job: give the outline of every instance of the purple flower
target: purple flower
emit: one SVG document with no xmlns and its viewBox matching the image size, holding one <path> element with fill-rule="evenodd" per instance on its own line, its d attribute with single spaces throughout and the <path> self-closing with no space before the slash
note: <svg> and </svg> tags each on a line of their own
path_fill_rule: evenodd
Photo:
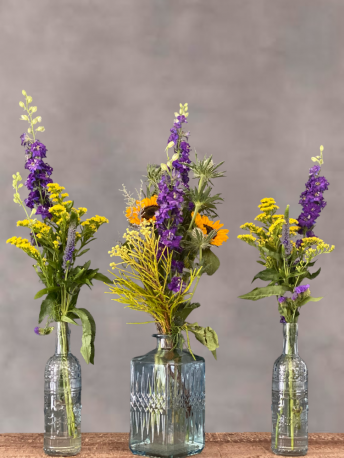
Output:
<svg viewBox="0 0 344 458">
<path fill-rule="evenodd" d="M 73 258 L 73 253 L 75 249 L 75 242 L 76 230 L 77 226 L 76 223 L 70 223 L 69 229 L 68 230 L 68 234 L 67 241 L 63 258 L 63 269 L 65 270 L 67 266 L 67 261 L 72 262 Z"/>
<path fill-rule="evenodd" d="M 21 145 L 24 146 L 26 146 L 27 145 L 29 140 L 29 135 L 28 137 L 27 133 L 23 133 L 20 137 L 21 141 Z"/>
<path fill-rule="evenodd" d="M 298 297 L 301 294 L 308 290 L 310 286 L 309 284 L 305 285 L 301 285 L 295 288 L 292 296 L 292 300 L 295 301 Z"/>
<path fill-rule="evenodd" d="M 38 326 L 34 328 L 34 332 L 38 335 L 42 335 L 40 333 L 40 329 Z"/>
<path fill-rule="evenodd" d="M 41 215 L 42 219 L 49 218 L 51 218 L 51 215 L 49 211 L 49 207 L 44 207 L 41 205 L 40 204 L 37 208 L 36 215 Z"/>
<path fill-rule="evenodd" d="M 278 297 L 278 302 L 280 303 L 284 303 L 286 301 L 286 297 L 282 296 Z"/>
<path fill-rule="evenodd" d="M 32 209 L 36 207 L 37 211 L 36 214 L 41 215 L 43 219 L 52 217 L 48 209 L 52 206 L 47 189 L 47 184 L 53 181 L 50 177 L 54 169 L 42 160 L 46 157 L 47 150 L 44 144 L 39 141 L 32 142 L 28 136 L 25 133 L 20 136 L 22 145 L 27 147 L 25 151 L 25 168 L 30 172 L 25 182 L 25 185 L 30 192 L 28 196 L 24 201 L 27 206 Z"/>
<path fill-rule="evenodd" d="M 179 261 L 172 259 L 171 270 L 173 271 L 177 271 L 178 273 L 182 273 L 183 271 L 184 265 L 183 261 Z"/>
<path fill-rule="evenodd" d="M 320 165 L 314 165 L 314 166 L 310 168 L 309 173 L 310 176 L 314 176 L 318 174 L 319 173 L 321 169 Z"/>
<path fill-rule="evenodd" d="M 325 177 L 320 177 L 319 174 L 321 169 L 319 165 L 316 165 L 309 169 L 309 178 L 306 184 L 306 190 L 301 193 L 299 202 L 302 207 L 302 211 L 298 218 L 298 223 L 300 227 L 298 233 L 308 237 L 314 236 L 313 227 L 322 210 L 326 206 L 326 202 L 323 196 L 323 192 L 328 189 L 329 183 Z"/>
<path fill-rule="evenodd" d="M 284 316 L 281 316 L 280 323 L 286 324 L 287 323 Z"/>
<path fill-rule="evenodd" d="M 182 286 L 182 280 L 180 277 L 174 276 L 171 281 L 168 285 L 168 287 L 172 292 L 177 293 L 184 290 L 185 286 L 184 283 Z"/>
</svg>

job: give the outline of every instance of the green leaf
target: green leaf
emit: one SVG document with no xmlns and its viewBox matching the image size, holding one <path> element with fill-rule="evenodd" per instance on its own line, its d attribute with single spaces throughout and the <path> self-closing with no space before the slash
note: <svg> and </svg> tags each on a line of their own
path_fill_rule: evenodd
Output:
<svg viewBox="0 0 344 458">
<path fill-rule="evenodd" d="M 300 307 L 311 301 L 314 302 L 320 301 L 323 297 L 317 297 L 317 298 L 309 296 L 310 297 L 308 297 L 301 301 L 298 305 L 298 307 Z"/>
<path fill-rule="evenodd" d="M 98 272 L 91 278 L 109 284 L 113 284 L 113 281 L 111 280 L 106 276 Z"/>
<path fill-rule="evenodd" d="M 83 266 L 82 266 L 84 270 L 87 270 L 89 267 L 91 263 L 91 261 L 86 262 Z"/>
<path fill-rule="evenodd" d="M 37 322 L 41 323 L 46 315 L 49 315 L 53 309 L 56 299 L 56 294 L 53 292 L 49 292 L 46 298 L 42 301 L 41 306 L 39 317 L 39 321 Z"/>
<path fill-rule="evenodd" d="M 88 365 L 90 363 L 94 364 L 94 354 L 95 352 L 94 343 L 96 331 L 96 327 L 95 322 L 91 314 L 86 309 L 82 308 L 74 308 L 73 311 L 81 320 L 83 329 L 81 350 L 80 351 L 85 360 Z"/>
<path fill-rule="evenodd" d="M 78 326 L 80 325 L 73 320 L 73 319 L 68 316 L 64 316 L 66 315 L 62 316 L 61 317 L 61 321 L 67 322 Z"/>
<path fill-rule="evenodd" d="M 307 273 L 304 278 L 306 278 L 311 279 L 311 280 L 316 278 L 320 273 L 321 272 L 321 268 L 320 267 L 317 271 L 311 274 L 311 273 L 307 271 Z"/>
<path fill-rule="evenodd" d="M 59 287 L 47 287 L 49 288 L 45 288 L 37 292 L 34 298 L 35 299 L 37 299 L 50 292 L 55 291 L 57 291 L 61 288 Z"/>
<path fill-rule="evenodd" d="M 216 354 L 216 350 L 219 346 L 218 337 L 215 331 L 210 327 L 203 328 L 196 323 L 192 324 L 188 324 L 188 331 L 192 332 L 195 336 L 197 340 L 208 348 L 212 352 L 215 359 L 217 358 Z"/>
<path fill-rule="evenodd" d="M 261 248 L 262 250 L 266 255 L 271 257 L 277 260 L 281 260 L 281 255 L 279 253 L 266 249 L 268 248 L 262 247 Z"/>
<path fill-rule="evenodd" d="M 74 277 L 74 280 L 78 278 L 82 275 L 85 270 L 84 268 L 83 268 L 79 270 Z"/>
<path fill-rule="evenodd" d="M 255 261 L 258 263 L 264 266 L 265 266 L 266 263 L 262 261 L 258 260 L 259 261 Z"/>
<path fill-rule="evenodd" d="M 90 248 L 84 250 L 80 253 L 77 252 L 76 257 L 80 257 L 81 256 L 90 250 Z"/>
<path fill-rule="evenodd" d="M 252 284 L 256 279 L 260 279 L 264 281 L 278 281 L 280 278 L 280 274 L 274 269 L 266 269 L 262 271 L 261 271 L 257 274 L 255 276 L 252 281 Z"/>
<path fill-rule="evenodd" d="M 202 265 L 203 267 L 201 273 L 205 272 L 206 273 L 211 276 L 212 275 L 216 272 L 220 265 L 220 262 L 218 258 L 210 249 L 205 249 L 207 250 L 203 250 L 202 257 L 203 264 Z"/>
<path fill-rule="evenodd" d="M 256 288 L 250 292 L 244 295 L 239 296 L 239 298 L 244 299 L 251 300 L 255 301 L 260 299 L 263 298 L 275 295 L 278 296 L 282 296 L 286 291 L 290 291 L 290 288 L 289 288 L 285 286 L 268 286 L 266 287 Z"/>
<path fill-rule="evenodd" d="M 187 304 L 183 303 L 178 308 L 177 312 L 175 313 L 175 317 L 174 321 L 177 326 L 182 326 L 184 323 L 186 319 L 192 311 L 199 307 L 200 307 L 200 303 L 191 303 Z"/>
</svg>

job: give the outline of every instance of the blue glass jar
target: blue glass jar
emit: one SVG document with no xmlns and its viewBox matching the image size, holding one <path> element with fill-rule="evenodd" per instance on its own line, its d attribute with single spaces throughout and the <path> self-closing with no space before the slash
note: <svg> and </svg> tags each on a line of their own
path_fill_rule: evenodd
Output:
<svg viewBox="0 0 344 458">
<path fill-rule="evenodd" d="M 283 325 L 283 333 L 284 339 L 282 355 L 275 361 L 273 370 L 272 385 L 272 427 L 271 448 L 274 453 L 278 455 L 289 456 L 301 456 L 306 455 L 308 448 L 308 371 L 305 363 L 300 357 L 298 353 L 298 323 L 287 323 Z"/>
<path fill-rule="evenodd" d="M 205 443 L 204 421 L 205 417 L 205 362 L 203 358 L 196 355 L 192 356 L 189 351 L 183 349 L 182 344 L 175 346 L 171 336 L 156 334 L 157 347 L 146 355 L 133 358 L 131 364 L 130 436 L 129 445 L 133 455 L 165 457 L 171 458 L 198 454 L 203 450 Z"/>
</svg>

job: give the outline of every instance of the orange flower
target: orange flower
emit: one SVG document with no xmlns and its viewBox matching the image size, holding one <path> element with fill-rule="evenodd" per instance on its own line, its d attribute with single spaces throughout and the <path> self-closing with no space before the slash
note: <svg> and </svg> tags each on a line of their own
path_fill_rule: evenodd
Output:
<svg viewBox="0 0 344 458">
<path fill-rule="evenodd" d="M 141 201 L 137 200 L 135 207 L 128 207 L 126 210 L 126 216 L 131 224 L 140 225 L 144 218 L 149 221 L 155 220 L 155 213 L 159 208 L 157 201 L 157 195 L 154 195 L 150 198 L 145 198 Z"/>
</svg>

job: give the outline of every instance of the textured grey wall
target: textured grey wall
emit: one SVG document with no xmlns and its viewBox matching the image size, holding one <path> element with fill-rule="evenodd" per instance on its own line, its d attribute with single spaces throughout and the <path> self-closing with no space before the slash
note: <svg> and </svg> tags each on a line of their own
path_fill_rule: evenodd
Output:
<svg viewBox="0 0 344 458">
<path fill-rule="evenodd" d="M 34 334 L 40 303 L 32 299 L 40 287 L 29 258 L 4 242 L 12 235 L 24 235 L 25 229 L 16 227 L 16 220 L 24 218 L 21 209 L 12 202 L 11 174 L 23 170 L 24 159 L 19 137 L 23 130 L 18 103 L 23 87 L 34 99 L 47 131 L 39 137 L 48 147 L 48 161 L 54 168 L 54 180 L 64 185 L 78 206 L 87 206 L 89 213 L 107 216 L 111 223 L 102 229 L 92 248 L 92 263 L 106 273 L 110 259 L 107 253 L 125 230 L 124 205 L 119 189 L 124 182 L 130 189 L 136 188 L 148 162 L 161 162 L 175 111 L 180 101 L 189 103 L 190 144 L 200 155 L 213 154 L 217 161 L 226 160 L 227 178 L 218 180 L 216 188 L 226 200 L 220 209 L 221 219 L 230 230 L 228 242 L 217 251 L 223 265 L 214 277 L 204 278 L 197 294 L 203 305 L 192 318 L 217 330 L 221 342 L 217 363 L 203 346 L 193 343 L 195 351 L 205 356 L 207 367 L 207 431 L 269 431 L 272 364 L 282 351 L 282 332 L 274 299 L 253 303 L 236 298 L 251 289 L 250 282 L 258 268 L 256 251 L 236 239 L 240 225 L 255 218 L 260 198 L 274 196 L 281 208 L 291 203 L 291 216 L 299 216 L 298 198 L 306 183 L 311 156 L 317 154 L 320 143 L 325 145 L 325 173 L 331 185 L 326 195 L 328 204 L 317 224 L 316 234 L 337 247 L 334 253 L 318 261 L 324 271 L 312 285 L 312 294 L 325 296 L 321 302 L 309 304 L 300 312 L 300 353 L 309 367 L 309 431 L 344 432 L 344 395 L 342 274 L 344 133 L 344 2 L 340 0 L 193 0 L 39 1 L 2 0 L 0 4 L 1 196 L 1 249 L 0 432 L 34 432 L 43 430 L 43 374 L 45 362 L 54 350 L 54 337 L 39 338 Z M 93 312 L 97 324 L 96 365 L 87 367 L 79 354 L 81 330 L 73 328 L 72 351 L 80 358 L 83 370 L 83 431 L 127 431 L 129 414 L 129 359 L 145 352 L 154 347 L 153 325 L 131 326 L 125 323 L 143 318 L 109 299 L 100 283 L 91 291 L 84 289 L 78 303 Z"/>
</svg>

